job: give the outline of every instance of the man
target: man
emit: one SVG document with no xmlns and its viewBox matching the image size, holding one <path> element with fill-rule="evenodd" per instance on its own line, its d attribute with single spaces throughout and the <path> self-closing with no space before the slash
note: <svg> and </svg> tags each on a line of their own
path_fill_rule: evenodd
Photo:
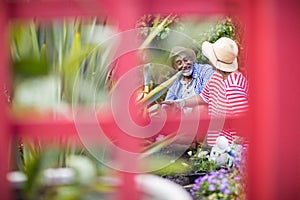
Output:
<svg viewBox="0 0 300 200">
<path fill-rule="evenodd" d="M 171 66 L 177 70 L 182 70 L 182 74 L 180 78 L 175 81 L 169 89 L 166 96 L 165 100 L 175 100 L 187 98 L 200 93 L 203 89 L 211 77 L 214 72 L 211 66 L 207 64 L 199 64 L 195 62 L 196 58 L 195 52 L 191 49 L 186 48 L 178 46 L 171 49 L 169 57 L 168 62 Z"/>
<path fill-rule="evenodd" d="M 171 50 L 168 60 L 168 64 L 176 70 L 178 71 L 182 71 L 182 73 L 178 79 L 173 83 L 169 89 L 165 98 L 165 101 L 176 101 L 187 98 L 191 97 L 197 94 L 200 94 L 203 89 L 210 79 L 214 72 L 213 67 L 207 64 L 202 64 L 196 63 L 196 56 L 195 52 L 191 49 L 179 46 L 174 46 Z M 147 109 L 151 116 L 152 115 L 161 114 L 161 107 L 156 105 Z M 192 107 L 186 107 L 182 109 L 184 113 L 190 113 L 194 110 Z M 185 139 L 184 137 L 177 141 L 179 143 L 185 143 Z M 198 109 L 203 111 L 207 110 L 205 105 L 204 107 Z"/>
<path fill-rule="evenodd" d="M 182 108 L 187 107 L 204 104 L 208 105 L 209 114 L 214 117 L 240 116 L 248 110 L 248 82 L 242 73 L 238 71 L 238 64 L 237 60 L 238 52 L 238 46 L 234 41 L 226 37 L 222 37 L 214 43 L 204 42 L 202 46 L 202 51 L 216 70 L 208 83 L 199 95 L 195 95 L 189 98 L 178 100 L 171 102 L 165 102 L 166 104 L 175 105 Z M 226 137 L 231 144 L 235 139 L 237 133 L 233 130 L 225 130 L 221 126 L 219 130 L 211 130 L 207 136 L 207 143 L 214 146 L 216 138 L 220 135 Z"/>
</svg>

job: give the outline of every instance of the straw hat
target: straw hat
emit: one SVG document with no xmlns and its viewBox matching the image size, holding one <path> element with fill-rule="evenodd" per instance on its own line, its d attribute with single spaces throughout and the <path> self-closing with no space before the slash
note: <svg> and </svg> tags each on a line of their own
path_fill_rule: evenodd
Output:
<svg viewBox="0 0 300 200">
<path fill-rule="evenodd" d="M 226 37 L 221 37 L 214 43 L 210 43 L 206 41 L 202 44 L 202 50 L 203 54 L 207 57 L 216 68 L 222 71 L 227 72 L 232 72 L 237 70 L 238 68 L 237 55 L 238 57 L 238 47 L 236 43 L 231 39 Z"/>
<path fill-rule="evenodd" d="M 194 62 L 196 60 L 196 56 L 195 52 L 191 49 L 179 46 L 176 46 L 172 48 L 168 59 L 168 62 L 171 66 L 172 64 L 172 60 L 174 57 L 179 55 L 183 53 L 190 57 L 190 59 Z"/>
</svg>

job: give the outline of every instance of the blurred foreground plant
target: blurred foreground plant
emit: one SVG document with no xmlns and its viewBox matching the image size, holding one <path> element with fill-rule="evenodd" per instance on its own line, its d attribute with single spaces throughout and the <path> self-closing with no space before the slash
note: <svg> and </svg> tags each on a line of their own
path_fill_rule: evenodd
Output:
<svg viewBox="0 0 300 200">
<path fill-rule="evenodd" d="M 100 91 L 104 89 L 108 74 L 110 65 L 106 61 L 109 56 L 113 56 L 110 47 L 98 45 L 101 43 L 94 38 L 106 38 L 112 33 L 112 29 L 108 26 L 99 24 L 96 18 L 88 19 L 70 18 L 60 21 L 56 21 L 49 23 L 43 23 L 38 21 L 14 22 L 10 25 L 12 34 L 11 41 L 11 53 L 14 69 L 14 81 L 16 89 L 25 82 L 27 83 L 38 78 L 42 82 L 42 77 L 48 76 L 55 80 L 52 84 L 56 91 L 53 95 L 56 100 L 56 104 L 63 102 L 72 103 L 73 101 L 81 103 L 85 103 L 101 99 L 101 97 L 94 98 L 94 96 L 85 92 L 97 90 Z M 23 103 L 24 94 L 27 94 L 26 99 L 30 99 L 30 92 L 23 92 L 21 97 L 16 96 L 13 104 L 20 105 Z M 39 84 L 35 84 L 35 92 L 42 94 L 48 93 L 46 87 L 41 90 L 38 89 Z M 38 98 L 34 103 L 38 108 L 38 101 L 43 101 L 43 98 Z M 28 91 L 32 90 L 33 86 L 32 84 L 27 90 Z M 95 95 L 103 94 L 100 92 Z M 37 98 L 33 95 L 32 99 Z M 26 90 L 23 86 L 22 90 Z M 78 84 L 74 83 L 81 82 Z"/>
<path fill-rule="evenodd" d="M 20 172 L 24 173 L 26 180 L 21 184 L 16 185 L 12 179 L 12 183 L 19 192 L 18 192 L 22 199 L 26 200 L 47 199 L 84 199 L 89 197 L 89 199 L 97 199 L 105 193 L 107 192 L 111 192 L 113 189 L 104 184 L 99 182 L 98 178 L 104 175 L 107 175 L 110 170 L 90 156 L 90 155 L 85 152 L 76 150 L 72 153 L 63 155 L 65 156 L 63 165 L 59 164 L 59 158 L 65 150 L 61 148 L 52 146 L 48 148 L 44 146 L 42 149 L 33 148 L 30 152 L 23 154 L 29 158 L 27 158 L 25 167 Z M 27 147 L 23 150 L 27 151 Z"/>
</svg>

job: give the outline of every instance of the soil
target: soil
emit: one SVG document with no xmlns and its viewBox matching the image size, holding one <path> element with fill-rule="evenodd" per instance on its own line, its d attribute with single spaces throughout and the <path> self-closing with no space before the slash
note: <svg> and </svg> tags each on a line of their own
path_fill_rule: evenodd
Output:
<svg viewBox="0 0 300 200">
<path fill-rule="evenodd" d="M 200 199 L 193 196 L 192 197 L 191 190 L 192 189 L 194 182 L 194 180 L 201 176 L 205 175 L 205 173 L 199 173 L 195 174 L 180 174 L 171 176 L 167 176 L 163 177 L 178 184 L 182 186 L 186 191 L 190 193 L 190 194 L 193 199 L 193 200 L 197 200 Z"/>
<path fill-rule="evenodd" d="M 178 175 L 169 176 L 163 177 L 174 182 L 182 186 L 185 186 L 191 184 L 189 180 L 189 179 L 190 178 L 185 175 L 180 174 Z"/>
</svg>

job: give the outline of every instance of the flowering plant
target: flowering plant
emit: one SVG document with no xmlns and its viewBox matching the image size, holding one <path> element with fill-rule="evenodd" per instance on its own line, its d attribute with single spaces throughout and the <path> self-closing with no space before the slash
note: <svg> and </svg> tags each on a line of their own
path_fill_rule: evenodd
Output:
<svg viewBox="0 0 300 200">
<path fill-rule="evenodd" d="M 189 156 L 190 156 L 189 161 L 190 159 L 190 165 L 189 165 L 192 172 L 202 172 L 209 173 L 214 170 L 220 169 L 219 165 L 214 161 L 209 159 L 209 153 L 208 151 L 204 151 L 200 148 L 198 148 L 196 153 L 195 154 L 188 152 Z"/>
<path fill-rule="evenodd" d="M 182 25 L 180 21 L 180 19 L 177 15 L 173 15 L 165 16 L 148 14 L 143 16 L 137 21 L 136 26 L 136 27 L 141 29 L 139 35 L 146 37 L 155 29 L 159 27 L 160 24 L 162 24 L 162 28 L 158 32 L 155 38 L 155 40 L 162 40 L 166 38 L 169 34 L 171 30 L 171 29 L 176 28 L 182 29 Z"/>
<path fill-rule="evenodd" d="M 237 169 L 233 169 L 232 171 L 228 171 L 224 169 L 220 169 L 222 170 L 212 172 L 195 180 L 195 183 L 192 189 L 192 195 L 197 199 L 201 199 L 216 200 L 220 199 L 224 200 L 239 199 L 245 199 L 245 192 L 244 188 L 245 184 L 245 180 L 243 176 Z"/>
</svg>

